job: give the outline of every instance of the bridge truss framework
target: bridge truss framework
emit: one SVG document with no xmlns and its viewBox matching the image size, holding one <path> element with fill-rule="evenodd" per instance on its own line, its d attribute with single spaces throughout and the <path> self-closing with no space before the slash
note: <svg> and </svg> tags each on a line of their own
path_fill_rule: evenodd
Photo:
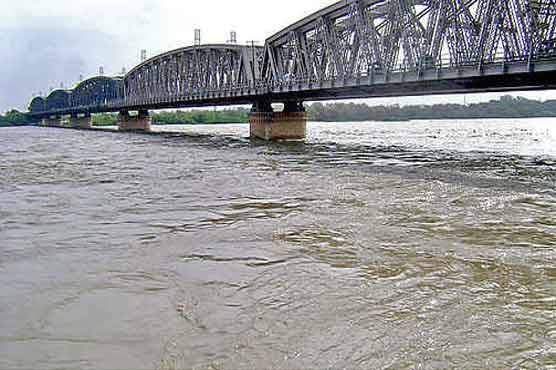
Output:
<svg viewBox="0 0 556 370">
<path fill-rule="evenodd" d="M 267 39 L 263 47 L 232 45 L 205 45 L 182 48 L 155 57 L 142 63 L 123 76 L 110 78 L 100 76 L 88 79 L 72 90 L 55 90 L 45 99 L 37 97 L 30 103 L 30 113 L 38 117 L 68 114 L 243 104 L 263 102 L 291 102 L 351 98 L 540 89 L 556 88 L 556 0 L 342 0 L 305 18 Z"/>
</svg>

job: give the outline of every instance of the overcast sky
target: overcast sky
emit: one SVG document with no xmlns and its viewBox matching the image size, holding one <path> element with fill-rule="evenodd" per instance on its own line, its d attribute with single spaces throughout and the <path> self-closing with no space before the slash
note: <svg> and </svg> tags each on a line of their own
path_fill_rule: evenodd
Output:
<svg viewBox="0 0 556 370">
<path fill-rule="evenodd" d="M 86 77 L 98 74 L 99 67 L 103 66 L 107 75 L 118 74 L 124 67 L 128 70 L 138 63 L 141 49 L 147 49 L 149 57 L 168 50 L 193 44 L 193 29 L 201 28 L 203 43 L 222 43 L 228 41 L 230 30 L 236 30 L 240 44 L 252 40 L 263 43 L 266 38 L 283 28 L 309 14 L 335 2 L 335 0 L 285 0 L 275 1 L 253 0 L 11 0 L 0 0 L 0 97 L 0 113 L 11 108 L 25 109 L 32 95 L 41 92 L 45 94 L 52 88 L 73 86 L 81 74 Z M 395 102 L 420 104 L 446 101 L 463 102 L 463 96 L 426 98 L 378 99 L 367 101 L 372 104 L 391 103 Z M 556 98 L 555 93 L 539 92 L 520 95 L 541 99 Z M 466 97 L 467 102 L 489 99 L 499 95 L 475 95 Z"/>
</svg>

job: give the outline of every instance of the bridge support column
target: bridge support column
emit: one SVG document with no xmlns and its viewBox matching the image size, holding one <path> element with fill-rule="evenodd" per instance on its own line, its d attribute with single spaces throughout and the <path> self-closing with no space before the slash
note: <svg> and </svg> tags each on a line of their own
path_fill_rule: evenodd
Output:
<svg viewBox="0 0 556 370">
<path fill-rule="evenodd" d="M 128 111 L 121 111 L 118 116 L 118 127 L 120 131 L 142 131 L 147 132 L 151 131 L 151 126 L 152 120 L 147 110 L 140 110 L 137 116 L 130 116 Z"/>
<path fill-rule="evenodd" d="M 89 129 L 93 127 L 91 114 L 87 113 L 83 117 L 79 117 L 77 114 L 72 114 L 69 121 L 70 125 L 70 127 L 74 128 L 85 129 Z"/>
<path fill-rule="evenodd" d="M 50 127 L 62 127 L 62 117 L 60 116 L 48 116 L 50 117 L 43 118 L 41 124 L 41 126 Z"/>
<path fill-rule="evenodd" d="M 285 102 L 283 112 L 274 112 L 270 102 L 256 102 L 253 106 L 250 116 L 250 137 L 268 141 L 283 140 L 302 140 L 306 138 L 307 122 L 307 115 L 302 102 Z"/>
</svg>

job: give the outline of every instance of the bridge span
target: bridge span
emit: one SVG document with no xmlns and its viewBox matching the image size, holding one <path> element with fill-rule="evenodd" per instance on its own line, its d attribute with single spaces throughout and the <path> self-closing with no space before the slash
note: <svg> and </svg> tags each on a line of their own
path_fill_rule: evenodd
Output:
<svg viewBox="0 0 556 370">
<path fill-rule="evenodd" d="M 304 101 L 383 97 L 554 89 L 556 85 L 556 0 L 342 0 L 307 17 L 268 38 L 263 46 L 246 46 L 231 44 L 216 44 L 185 47 L 156 56 L 135 67 L 124 76 L 108 77 L 100 76 L 88 78 L 71 90 L 54 90 L 47 98 L 37 97 L 30 102 L 29 113 L 47 125 L 59 125 L 62 116 L 71 116 L 70 121 L 73 127 L 91 127 L 91 113 L 118 112 L 120 130 L 150 130 L 149 110 L 179 108 L 249 104 L 253 106 L 251 117 L 251 136 L 265 139 L 302 139 L 305 135 L 307 118 L 303 105 Z M 284 103 L 284 112 L 274 112 L 271 103 Z"/>
</svg>

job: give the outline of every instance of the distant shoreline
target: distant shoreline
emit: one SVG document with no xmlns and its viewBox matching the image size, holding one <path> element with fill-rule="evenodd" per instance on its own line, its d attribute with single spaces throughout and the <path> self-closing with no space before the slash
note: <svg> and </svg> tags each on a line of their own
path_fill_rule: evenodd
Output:
<svg viewBox="0 0 556 370">
<path fill-rule="evenodd" d="M 306 108 L 310 122 L 404 122 L 424 120 L 500 119 L 556 118 L 556 99 L 543 102 L 518 97 L 505 96 L 500 99 L 484 103 L 479 103 L 467 105 L 453 104 L 420 105 L 406 106 L 393 105 L 387 106 L 372 106 L 362 103 L 332 103 L 328 104 L 318 103 L 308 104 Z M 245 108 L 217 110 L 165 111 L 152 113 L 152 123 L 157 126 L 172 125 L 208 125 L 245 124 L 249 123 L 250 110 Z M 5 126 L 25 125 L 31 123 L 31 118 L 24 113 L 13 110 L 4 115 L 0 115 L 0 127 Z M 93 114 L 93 125 L 97 127 L 112 126 L 117 126 L 117 114 L 111 113 Z"/>
<path fill-rule="evenodd" d="M 484 103 L 479 103 L 467 105 L 453 104 L 448 104 L 401 106 L 397 105 L 385 106 L 372 106 L 362 103 L 333 103 L 327 104 L 315 103 L 306 106 L 309 121 L 324 122 L 404 122 L 425 120 L 496 119 L 544 118 L 556 117 L 556 100 L 542 102 L 518 97 L 505 96 L 500 99 Z M 199 110 L 153 113 L 152 118 L 154 125 L 234 124 L 244 124 L 249 122 L 249 110 L 243 108 L 216 111 L 208 110 Z M 98 115 L 94 117 L 94 124 L 107 124 L 116 125 L 117 121 L 116 114 Z"/>
</svg>

